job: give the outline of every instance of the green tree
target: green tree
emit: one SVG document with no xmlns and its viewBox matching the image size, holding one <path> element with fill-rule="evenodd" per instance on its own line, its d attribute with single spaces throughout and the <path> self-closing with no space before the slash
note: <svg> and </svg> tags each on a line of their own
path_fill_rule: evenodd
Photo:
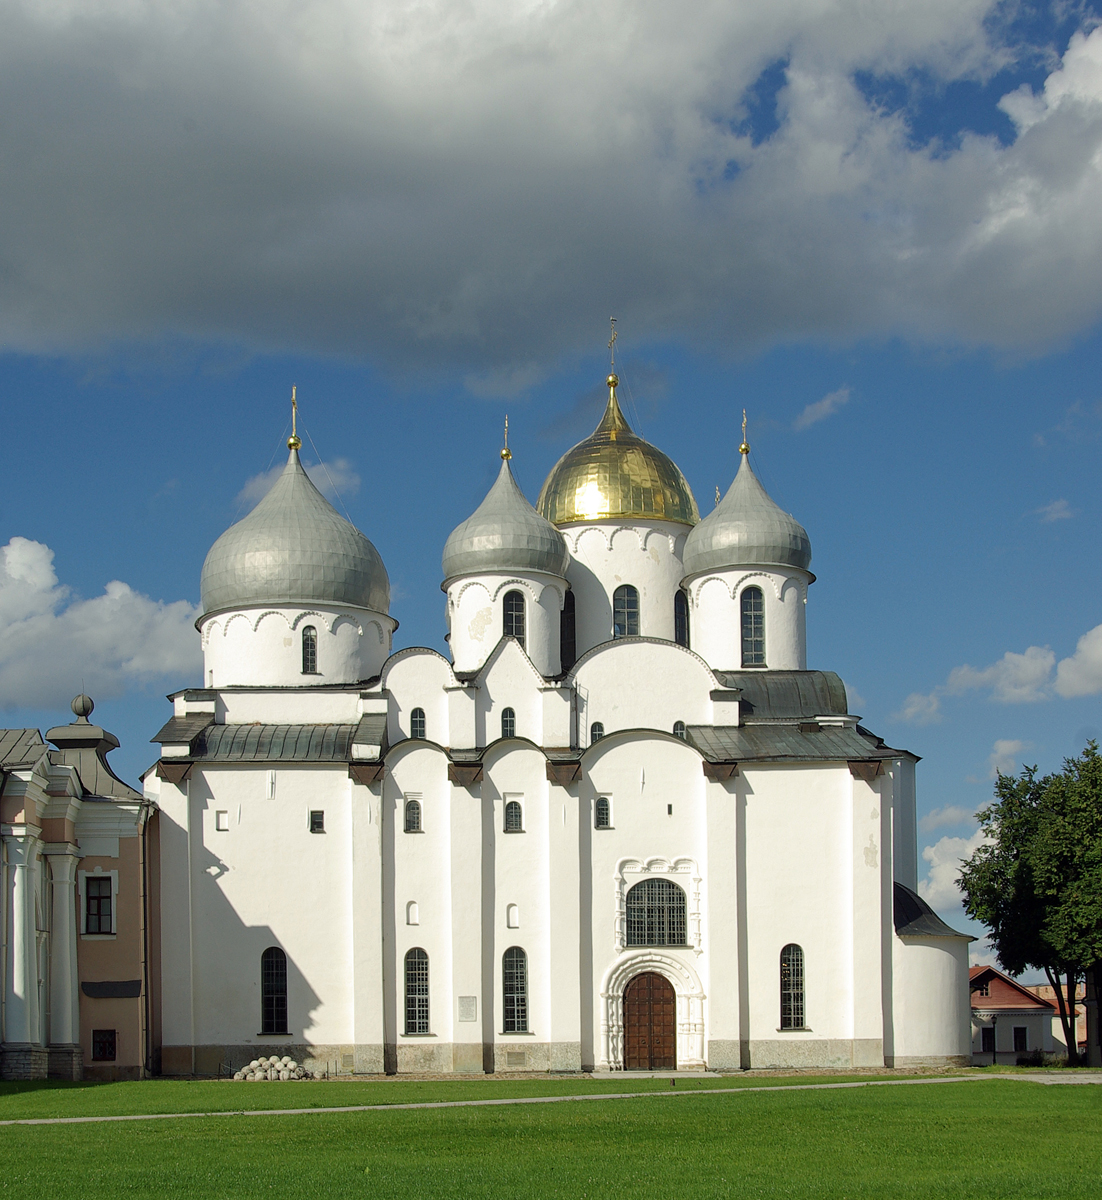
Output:
<svg viewBox="0 0 1102 1200">
<path fill-rule="evenodd" d="M 1074 1015 L 1076 984 L 1102 960 L 1102 759 L 1093 740 L 1078 758 L 1065 760 L 1063 772 L 1037 778 L 1037 767 L 1025 768 L 1019 776 L 998 775 L 994 801 L 977 815 L 987 839 L 964 865 L 958 883 L 964 895 L 966 912 L 989 928 L 999 964 L 1013 976 L 1029 968 L 1043 970 L 1055 991 L 1071 1065 L 1078 1062 Z"/>
</svg>

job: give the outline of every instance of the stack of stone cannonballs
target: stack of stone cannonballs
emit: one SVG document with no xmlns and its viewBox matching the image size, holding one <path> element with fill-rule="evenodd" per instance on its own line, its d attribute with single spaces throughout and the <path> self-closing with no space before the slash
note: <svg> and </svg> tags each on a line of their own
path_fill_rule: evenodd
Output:
<svg viewBox="0 0 1102 1200">
<path fill-rule="evenodd" d="M 254 1060 L 244 1068 L 234 1073 L 233 1080 L 238 1081 L 282 1081 L 312 1079 L 317 1077 L 285 1054 L 283 1057 L 263 1057 Z"/>
</svg>

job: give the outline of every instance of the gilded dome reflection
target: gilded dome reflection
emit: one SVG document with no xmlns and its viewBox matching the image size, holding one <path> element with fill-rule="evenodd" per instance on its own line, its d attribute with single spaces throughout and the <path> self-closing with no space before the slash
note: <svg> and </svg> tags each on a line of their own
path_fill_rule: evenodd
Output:
<svg viewBox="0 0 1102 1200">
<path fill-rule="evenodd" d="M 669 457 L 634 433 L 625 419 L 616 398 L 617 376 L 609 375 L 609 400 L 602 420 L 592 435 L 570 449 L 558 462 L 545 481 L 537 503 L 537 511 L 555 525 L 613 519 L 646 518 L 694 525 L 700 518 L 690 487 L 681 472 Z"/>
</svg>

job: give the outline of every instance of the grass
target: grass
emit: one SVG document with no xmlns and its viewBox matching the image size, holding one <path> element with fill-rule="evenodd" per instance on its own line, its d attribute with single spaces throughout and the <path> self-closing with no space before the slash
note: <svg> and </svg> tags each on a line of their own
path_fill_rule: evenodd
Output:
<svg viewBox="0 0 1102 1200">
<path fill-rule="evenodd" d="M 308 1115 L 299 1117 L 196 1118 L 120 1124 L 0 1128 L 0 1194 L 14 1196 L 107 1194 L 122 1196 L 250 1197 L 283 1192 L 306 1197 L 633 1197 L 642 1192 L 690 1197 L 923 1197 L 1076 1199 L 1102 1195 L 1102 1087 L 1041 1087 L 1024 1081 L 991 1080 L 933 1085 L 640 1099 L 553 1105 Z M 184 1110 L 183 1096 L 209 1096 L 209 1089 L 260 1096 L 263 1086 L 163 1083 L 52 1089 L 57 1101 L 137 1101 L 148 1095 L 140 1110 Z M 318 1084 L 328 1103 L 370 1103 L 382 1088 L 396 1101 L 414 1099 L 413 1089 L 431 1089 L 432 1098 L 532 1093 L 530 1083 L 500 1084 Z M 33 1094 L 44 1103 L 48 1090 L 10 1092 L 0 1100 L 0 1117 Z M 293 1084 L 270 1088 L 287 1103 Z M 668 1092 L 666 1081 L 637 1081 Z"/>
</svg>

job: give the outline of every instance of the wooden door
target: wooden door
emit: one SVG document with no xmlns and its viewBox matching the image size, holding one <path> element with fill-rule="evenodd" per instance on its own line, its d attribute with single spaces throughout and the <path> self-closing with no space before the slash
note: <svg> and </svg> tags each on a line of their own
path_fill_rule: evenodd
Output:
<svg viewBox="0 0 1102 1200">
<path fill-rule="evenodd" d="M 672 985 L 660 974 L 649 972 L 637 976 L 629 982 L 624 994 L 624 1069 L 652 1070 L 676 1069 L 676 997 Z"/>
</svg>

